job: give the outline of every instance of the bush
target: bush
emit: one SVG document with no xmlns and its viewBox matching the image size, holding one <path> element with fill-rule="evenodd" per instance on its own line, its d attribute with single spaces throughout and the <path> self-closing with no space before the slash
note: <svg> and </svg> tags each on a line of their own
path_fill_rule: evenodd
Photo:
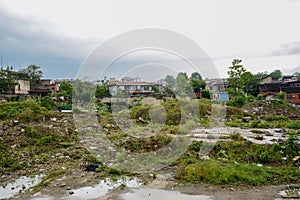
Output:
<svg viewBox="0 0 300 200">
<path fill-rule="evenodd" d="M 289 122 L 286 127 L 292 129 L 300 129 L 300 120 L 296 120 Z"/>
<path fill-rule="evenodd" d="M 256 99 L 259 100 L 263 100 L 263 96 L 260 94 L 259 93 Z"/>
<path fill-rule="evenodd" d="M 46 97 L 42 97 L 40 102 L 41 106 L 47 108 L 49 110 L 53 110 L 54 102 L 52 98 L 50 97 L 52 96 L 44 96 Z"/>
<path fill-rule="evenodd" d="M 28 101 L 18 102 L 8 102 L 0 103 L 0 119 L 4 120 L 7 119 L 14 119 L 19 118 L 20 121 L 28 122 L 40 119 L 41 117 L 52 113 L 46 111 L 48 110 L 43 107 L 41 107 L 37 102 L 30 100 L 26 100 Z"/>
</svg>

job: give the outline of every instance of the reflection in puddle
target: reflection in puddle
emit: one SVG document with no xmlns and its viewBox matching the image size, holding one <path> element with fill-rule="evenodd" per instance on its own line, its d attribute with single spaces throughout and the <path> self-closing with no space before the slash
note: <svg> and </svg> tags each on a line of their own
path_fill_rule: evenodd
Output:
<svg viewBox="0 0 300 200">
<path fill-rule="evenodd" d="M 1 186 L 0 189 L 0 199 L 4 199 L 9 198 L 15 195 L 20 193 L 20 192 L 28 189 L 40 183 L 43 176 L 44 175 L 37 175 L 33 177 L 22 176 L 14 181 L 10 183 L 9 183 L 5 186 Z"/>
<path fill-rule="evenodd" d="M 105 195 L 110 191 L 108 190 L 114 189 L 122 185 L 126 186 L 130 188 L 137 188 L 139 187 L 143 184 L 139 182 L 137 178 L 131 179 L 127 177 L 126 178 L 120 179 L 116 181 L 114 181 L 110 179 L 101 180 L 97 185 L 92 186 L 84 187 L 74 190 L 74 194 L 66 198 L 67 199 L 78 199 L 76 200 L 84 199 L 84 200 L 88 199 L 92 199 L 99 198 Z"/>
<path fill-rule="evenodd" d="M 167 200 L 210 200 L 213 198 L 208 196 L 202 195 L 191 195 L 183 194 L 177 191 L 170 191 L 158 189 L 134 189 L 132 193 L 127 193 L 120 196 L 125 200 L 140 200 L 144 199 L 151 200 L 156 200 L 160 199 Z"/>
</svg>

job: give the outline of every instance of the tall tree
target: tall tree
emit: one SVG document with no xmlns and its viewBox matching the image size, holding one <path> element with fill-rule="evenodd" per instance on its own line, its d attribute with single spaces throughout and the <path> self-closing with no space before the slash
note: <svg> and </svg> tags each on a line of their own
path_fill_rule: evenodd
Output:
<svg viewBox="0 0 300 200">
<path fill-rule="evenodd" d="M 248 95 L 250 95 L 257 96 L 259 92 L 258 89 L 259 84 L 260 80 L 256 75 L 254 75 L 250 72 L 246 72 L 242 74 L 241 77 L 242 80 L 244 85 L 244 92 Z"/>
<path fill-rule="evenodd" d="M 43 77 L 43 72 L 42 72 L 40 67 L 36 65 L 32 64 L 33 65 L 30 65 L 25 69 L 20 70 L 21 73 L 24 73 L 28 75 L 30 83 L 31 88 L 35 88 L 40 82 L 42 77 Z"/>
<path fill-rule="evenodd" d="M 197 72 L 193 72 L 191 75 L 190 80 L 189 82 L 191 86 L 193 91 L 196 92 L 200 92 L 205 89 L 206 83 L 202 78 L 202 76 Z"/>
<path fill-rule="evenodd" d="M 191 79 L 202 80 L 202 78 L 201 74 L 200 74 L 197 72 L 193 72 L 191 75 Z"/>
<path fill-rule="evenodd" d="M 233 104 L 233 106 L 240 107 L 244 106 L 242 105 L 244 104 L 243 99 L 245 99 L 244 92 L 244 90 L 245 86 L 243 81 L 242 76 L 246 71 L 246 70 L 241 63 L 242 61 L 243 60 L 235 59 L 232 62 L 232 66 L 229 67 L 229 69 L 228 73 L 229 77 L 227 80 L 227 86 L 226 90 L 228 93 Z"/>
<path fill-rule="evenodd" d="M 108 97 L 110 96 L 109 92 L 109 88 L 108 85 L 109 81 L 105 79 L 100 81 L 100 85 L 97 85 L 95 95 L 95 97 L 99 98 Z"/>
<path fill-rule="evenodd" d="M 273 79 L 277 80 L 281 78 L 282 76 L 282 72 L 278 69 L 274 70 L 274 71 L 270 73 L 270 75 L 272 78 Z"/>
<path fill-rule="evenodd" d="M 11 92 L 14 87 L 16 84 L 14 80 L 14 72 L 12 71 L 12 67 L 8 67 L 6 68 L 0 68 L 0 93 L 7 93 Z"/>
<path fill-rule="evenodd" d="M 164 81 L 166 84 L 165 88 L 164 88 L 166 93 L 169 94 L 173 94 L 176 86 L 176 79 L 171 75 L 167 75 L 164 80 Z"/>
<path fill-rule="evenodd" d="M 176 78 L 176 81 L 177 85 L 176 90 L 175 90 L 177 95 L 184 96 L 188 95 L 192 90 L 191 86 L 189 84 L 188 79 L 188 75 L 184 72 L 179 72 Z"/>
</svg>

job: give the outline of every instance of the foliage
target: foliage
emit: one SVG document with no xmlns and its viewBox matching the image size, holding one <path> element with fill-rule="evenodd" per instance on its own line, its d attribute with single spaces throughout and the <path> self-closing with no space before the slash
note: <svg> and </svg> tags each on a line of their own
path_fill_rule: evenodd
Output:
<svg viewBox="0 0 300 200">
<path fill-rule="evenodd" d="M 300 120 L 296 120 L 289 122 L 286 127 L 292 129 L 300 129 Z"/>
<path fill-rule="evenodd" d="M 186 73 L 184 72 L 179 72 L 176 78 L 176 87 L 175 91 L 176 95 L 178 95 L 182 97 L 184 97 L 190 94 L 192 90 L 192 89 L 188 82 L 188 77 Z"/>
<path fill-rule="evenodd" d="M 210 99 L 210 91 L 207 89 L 205 89 L 201 91 L 201 95 L 203 98 Z"/>
<path fill-rule="evenodd" d="M 229 69 L 228 73 L 229 77 L 227 80 L 227 86 L 226 90 L 230 96 L 231 102 L 228 104 L 236 107 L 241 107 L 246 104 L 244 92 L 245 87 L 244 82 L 242 78 L 242 76 L 246 71 L 246 69 L 241 64 L 242 60 L 234 59 L 232 63 L 232 66 L 229 67 Z"/>
<path fill-rule="evenodd" d="M 270 73 L 270 75 L 272 78 L 273 79 L 277 80 L 281 78 L 282 76 L 282 72 L 278 69 L 274 70 L 274 71 Z"/>
<path fill-rule="evenodd" d="M 176 86 L 176 79 L 171 75 L 167 75 L 165 79 L 163 80 L 166 82 L 165 91 L 167 94 L 173 94 Z"/>
<path fill-rule="evenodd" d="M 259 84 L 260 80 L 257 76 L 254 75 L 250 72 L 244 72 L 241 76 L 241 78 L 243 82 L 244 88 L 244 92 L 248 95 L 257 96 L 259 92 L 258 89 Z"/>
<path fill-rule="evenodd" d="M 37 102 L 29 100 L 21 102 L 6 102 L 0 103 L 0 119 L 2 120 L 15 119 L 19 118 L 19 120 L 29 122 L 27 121 L 32 121 L 36 120 L 41 119 L 42 116 L 46 116 L 50 114 L 45 108 L 40 106 Z"/>
<path fill-rule="evenodd" d="M 252 143 L 248 141 L 243 141 L 243 140 L 238 133 L 231 137 L 239 138 L 234 141 L 228 142 L 218 142 L 208 156 L 209 156 L 209 159 L 200 159 L 198 154 L 202 146 L 202 142 L 193 142 L 186 153 L 185 153 L 175 162 L 178 167 L 174 178 L 187 182 L 198 184 L 204 183 L 215 184 L 223 184 L 238 185 L 242 184 L 253 185 L 278 184 L 282 183 L 299 182 L 300 180 L 300 172 L 298 168 L 290 165 L 292 161 L 282 159 L 282 157 L 289 155 L 295 156 L 297 150 L 295 144 L 290 141 L 283 145 L 276 144 L 270 145 L 261 145 Z M 263 166 L 256 164 L 264 164 Z"/>
<path fill-rule="evenodd" d="M 42 106 L 46 108 L 49 110 L 53 110 L 54 102 L 51 96 L 47 95 L 49 96 L 42 97 L 40 101 L 41 106 Z"/>
<path fill-rule="evenodd" d="M 108 97 L 110 96 L 109 92 L 109 88 L 108 85 L 109 81 L 105 79 L 100 81 L 100 85 L 97 85 L 95 95 L 95 97 L 99 98 Z"/>
<path fill-rule="evenodd" d="M 206 83 L 202 78 L 202 76 L 197 72 L 193 72 L 191 75 L 189 82 L 190 86 L 191 86 L 193 91 L 196 92 L 201 92 L 204 88 L 205 90 Z"/>
<path fill-rule="evenodd" d="M 28 78 L 30 82 L 30 87 L 32 88 L 36 88 L 37 86 L 40 82 L 42 77 L 43 77 L 43 73 L 40 68 L 41 67 L 33 64 L 31 65 L 30 65 L 25 69 L 21 69 L 20 72 L 28 75 Z"/>
<path fill-rule="evenodd" d="M 285 99 L 286 93 L 284 92 L 280 92 L 278 95 L 278 99 L 282 101 L 286 100 Z"/>
<path fill-rule="evenodd" d="M 298 133 L 295 131 L 288 131 L 287 135 L 288 137 L 284 144 L 283 149 L 284 152 L 288 160 L 291 161 L 294 157 L 299 155 L 299 147 L 297 147 Z"/>
<path fill-rule="evenodd" d="M 0 72 L 0 94 L 3 93 L 7 93 L 11 92 L 11 91 L 16 84 L 14 81 L 14 73 L 12 71 L 12 67 L 8 67 L 5 69 L 1 67 Z"/>
<path fill-rule="evenodd" d="M 263 96 L 260 94 L 258 94 L 256 99 L 259 100 L 263 100 Z"/>
</svg>

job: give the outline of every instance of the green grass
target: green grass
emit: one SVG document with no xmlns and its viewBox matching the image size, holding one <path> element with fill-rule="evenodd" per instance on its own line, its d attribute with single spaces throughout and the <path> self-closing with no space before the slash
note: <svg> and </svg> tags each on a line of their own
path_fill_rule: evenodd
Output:
<svg viewBox="0 0 300 200">
<path fill-rule="evenodd" d="M 292 165 L 292 158 L 297 155 L 298 148 L 293 139 L 293 133 L 289 140 L 282 145 L 277 144 L 269 145 L 260 145 L 243 141 L 238 135 L 232 136 L 235 141 L 227 142 L 218 142 L 209 154 L 209 160 L 202 160 L 198 154 L 202 147 L 202 142 L 193 142 L 186 153 L 185 153 L 173 164 L 178 166 L 177 171 L 175 176 L 179 181 L 197 184 L 205 183 L 210 184 L 226 184 L 237 185 L 241 184 L 250 185 L 262 185 L 273 184 L 294 183 L 300 181 L 300 172 L 298 168 Z M 262 168 L 256 164 L 263 164 Z M 289 159 L 285 160 L 281 158 L 288 157 Z"/>
<path fill-rule="evenodd" d="M 26 100 L 28 101 L 16 102 L 4 102 L 0 103 L 0 120 L 17 119 L 23 122 L 28 122 L 41 119 L 42 118 L 52 113 L 47 110 L 47 109 L 41 106 L 37 102 L 30 100 Z"/>
<path fill-rule="evenodd" d="M 248 164 L 242 163 L 238 164 L 230 163 L 226 163 L 219 161 L 210 159 L 212 160 L 204 160 L 199 162 L 195 164 L 191 164 L 181 168 L 182 171 L 176 173 L 176 177 L 180 180 L 196 184 L 204 183 L 215 184 L 230 184 L 237 185 L 241 184 L 252 185 L 261 185 L 272 184 L 289 183 L 300 182 L 300 172 L 297 168 L 290 166 L 264 167 L 260 167 L 255 164 Z"/>
</svg>

